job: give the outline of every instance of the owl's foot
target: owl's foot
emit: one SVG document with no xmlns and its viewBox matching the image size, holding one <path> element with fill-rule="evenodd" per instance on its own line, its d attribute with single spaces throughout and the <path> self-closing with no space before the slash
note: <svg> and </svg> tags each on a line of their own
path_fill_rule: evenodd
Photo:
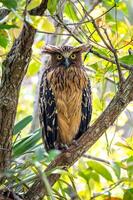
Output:
<svg viewBox="0 0 133 200">
<path fill-rule="evenodd" d="M 59 143 L 61 144 L 56 144 L 55 147 L 57 149 L 63 151 L 67 150 L 69 148 L 67 144 Z"/>
<path fill-rule="evenodd" d="M 74 144 L 77 148 L 78 144 L 77 140 L 73 140 L 72 142 L 73 146 Z"/>
</svg>

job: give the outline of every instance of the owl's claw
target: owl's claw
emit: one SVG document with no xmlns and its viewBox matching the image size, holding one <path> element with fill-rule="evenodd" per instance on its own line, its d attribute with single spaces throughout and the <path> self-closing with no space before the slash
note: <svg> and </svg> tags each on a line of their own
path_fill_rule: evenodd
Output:
<svg viewBox="0 0 133 200">
<path fill-rule="evenodd" d="M 74 144 L 77 148 L 78 144 L 77 140 L 73 140 L 72 142 L 73 146 Z"/>
<path fill-rule="evenodd" d="M 61 144 L 56 144 L 55 147 L 56 149 L 61 150 L 67 150 L 69 148 L 67 144 L 59 143 Z"/>
<path fill-rule="evenodd" d="M 62 142 L 61 147 L 61 149 L 66 150 L 69 148 L 67 144 L 63 144 Z"/>
</svg>

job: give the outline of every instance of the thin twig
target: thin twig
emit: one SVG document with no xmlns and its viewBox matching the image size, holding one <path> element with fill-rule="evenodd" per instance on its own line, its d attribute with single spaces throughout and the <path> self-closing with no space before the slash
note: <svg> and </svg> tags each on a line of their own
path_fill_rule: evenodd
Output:
<svg viewBox="0 0 133 200">
<path fill-rule="evenodd" d="M 91 49 L 90 52 L 99 57 L 110 62 L 114 64 L 116 64 L 116 61 L 105 56 L 101 54 L 96 51 Z M 121 66 L 126 69 L 132 71 L 133 71 L 133 66 L 130 66 L 123 63 L 119 62 L 120 66 Z"/>
<path fill-rule="evenodd" d="M 115 50 L 114 52 L 115 62 L 117 67 L 119 76 L 120 83 L 121 85 L 124 81 L 124 79 L 121 69 L 120 64 L 118 60 L 117 52 Z"/>
<path fill-rule="evenodd" d="M 42 31 L 38 30 L 36 30 L 36 32 L 41 33 L 47 34 L 54 35 L 55 33 Z M 57 33 L 55 34 L 58 35 L 67 36 L 71 36 L 71 34 L 67 33 Z"/>
<path fill-rule="evenodd" d="M 124 180 L 122 180 L 124 179 L 120 180 L 117 182 L 113 184 L 108 188 L 107 188 L 103 190 L 105 191 L 97 193 L 92 196 L 91 199 L 91 200 L 103 195 L 110 192 L 112 190 L 122 183 Z"/>
<path fill-rule="evenodd" d="M 63 22 L 57 14 L 57 17 L 60 23 L 63 24 L 65 29 L 69 32 L 70 32 L 74 39 L 76 39 L 80 44 L 84 43 L 74 34 L 73 34 L 71 30 L 69 30 L 69 28 L 64 24 L 63 23 Z"/>
<path fill-rule="evenodd" d="M 93 21 L 90 19 L 85 21 L 74 23 L 66 23 L 66 25 L 71 26 L 80 25 L 91 22 Z M 113 9 L 116 5 L 113 5 L 112 7 L 105 12 L 99 16 L 93 19 L 96 20 L 100 18 L 105 15 Z M 80 0 L 79 3 L 81 3 Z M 86 12 L 87 12 L 87 11 L 86 10 Z M 89 13 L 89 12 L 88 11 L 88 13 Z"/>
<path fill-rule="evenodd" d="M 118 59 L 117 52 L 112 43 L 109 37 L 106 29 L 103 29 L 107 39 L 109 43 L 112 50 L 113 55 L 114 53 L 115 62 L 117 66 L 119 77 L 120 83 L 123 83 L 124 82 L 124 78 L 122 73 Z"/>
<path fill-rule="evenodd" d="M 130 41 L 128 42 L 126 42 L 128 43 L 124 45 L 119 48 L 115 49 L 118 50 L 123 49 L 125 47 L 129 45 L 133 42 L 133 36 L 132 36 Z"/>
<path fill-rule="evenodd" d="M 110 162 L 106 160 L 99 158 L 89 155 L 85 155 L 87 154 L 83 155 L 83 157 L 97 161 L 99 161 L 107 164 L 110 165 Z"/>
</svg>

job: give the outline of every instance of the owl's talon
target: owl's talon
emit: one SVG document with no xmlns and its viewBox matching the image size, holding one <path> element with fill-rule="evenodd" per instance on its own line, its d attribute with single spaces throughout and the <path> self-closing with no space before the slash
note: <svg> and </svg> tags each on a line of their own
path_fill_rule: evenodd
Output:
<svg viewBox="0 0 133 200">
<path fill-rule="evenodd" d="M 64 150 L 64 151 L 68 149 L 69 148 L 67 144 L 59 143 L 61 144 L 56 144 L 55 147 L 55 149 L 62 150 L 60 151 Z"/>
<path fill-rule="evenodd" d="M 72 142 L 73 146 L 74 144 L 77 148 L 78 144 L 77 140 L 73 140 Z"/>
<path fill-rule="evenodd" d="M 61 147 L 61 149 L 66 150 L 69 148 L 67 144 L 63 144 L 62 142 Z"/>
</svg>

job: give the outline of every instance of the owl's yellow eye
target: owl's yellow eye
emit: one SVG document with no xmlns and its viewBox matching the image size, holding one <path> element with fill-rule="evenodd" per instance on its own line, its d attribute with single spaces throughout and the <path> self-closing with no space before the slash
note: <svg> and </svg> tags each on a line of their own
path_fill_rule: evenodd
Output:
<svg viewBox="0 0 133 200">
<path fill-rule="evenodd" d="M 76 58 L 76 54 L 73 53 L 70 57 L 71 59 L 75 59 Z"/>
<path fill-rule="evenodd" d="M 60 54 L 58 54 L 57 57 L 58 60 L 60 60 L 64 57 Z"/>
</svg>

